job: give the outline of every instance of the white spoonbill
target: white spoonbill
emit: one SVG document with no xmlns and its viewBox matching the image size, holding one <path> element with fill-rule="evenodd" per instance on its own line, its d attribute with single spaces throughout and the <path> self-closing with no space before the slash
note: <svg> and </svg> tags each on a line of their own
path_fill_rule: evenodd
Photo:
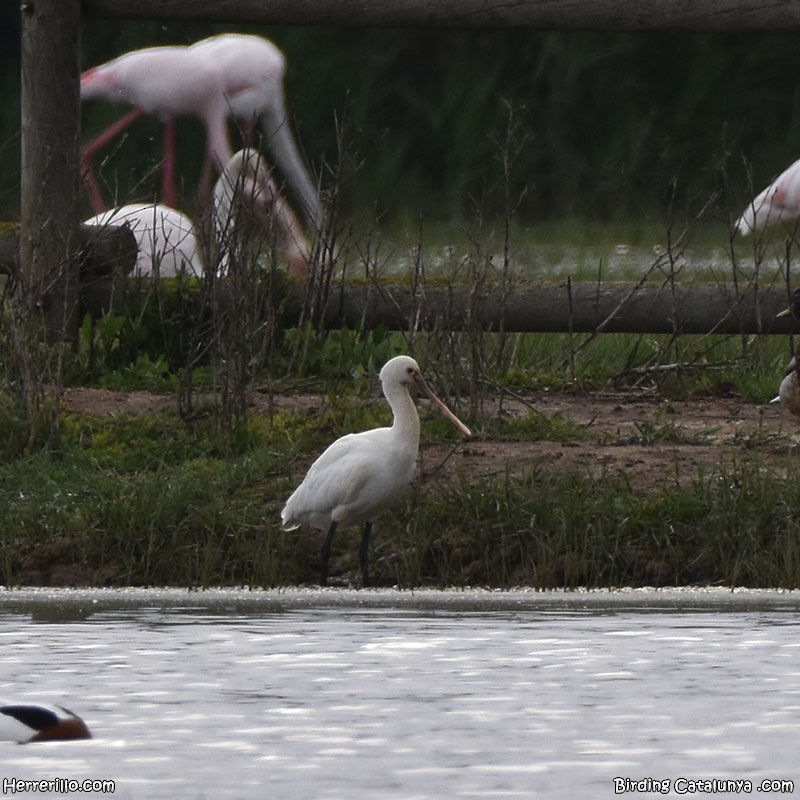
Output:
<svg viewBox="0 0 800 800">
<path fill-rule="evenodd" d="M 72 712 L 60 706 L 25 704 L 0 704 L 0 741 L 15 741 L 21 743 L 55 740 L 88 739 L 92 736 L 83 720 Z"/>
<path fill-rule="evenodd" d="M 250 243 L 257 250 L 269 247 L 286 263 L 291 278 L 302 279 L 307 274 L 310 246 L 297 219 L 273 182 L 270 169 L 261 155 L 255 149 L 246 149 L 233 154 L 215 185 L 213 196 L 212 223 L 216 252 L 209 258 L 220 275 L 228 271 L 231 255 Z M 132 204 L 104 211 L 84 222 L 90 225 L 128 224 L 137 240 L 138 249 L 135 273 L 142 276 L 172 277 L 182 273 L 199 277 L 204 274 L 205 266 L 195 225 L 188 216 L 163 204 Z"/>
<path fill-rule="evenodd" d="M 417 362 L 409 356 L 397 356 L 386 363 L 380 373 L 383 392 L 393 412 L 392 426 L 346 435 L 333 442 L 311 466 L 305 478 L 287 501 L 281 515 L 283 530 L 293 530 L 304 524 L 327 531 L 321 551 L 320 585 L 327 584 L 329 558 L 332 541 L 338 528 L 351 526 L 363 521 L 365 525 L 360 547 L 362 585 L 369 585 L 369 542 L 372 530 L 372 520 L 393 502 L 407 488 L 413 477 L 419 447 L 420 427 L 418 415 L 409 391 L 411 385 L 417 385 L 456 426 L 466 437 L 471 435 L 469 428 L 434 394 L 423 379 Z"/>
<path fill-rule="evenodd" d="M 136 238 L 138 249 L 134 274 L 141 276 L 172 277 L 183 273 L 199 277 L 204 273 L 204 264 L 194 223 L 188 216 L 163 204 L 136 203 L 110 209 L 85 220 L 85 224 L 102 226 L 127 224 Z"/>
<path fill-rule="evenodd" d="M 777 224 L 795 222 L 800 216 L 800 160 L 797 160 L 774 180 L 770 185 L 755 197 L 737 220 L 736 228 L 739 233 L 746 235 L 752 232 L 760 232 Z"/>
</svg>

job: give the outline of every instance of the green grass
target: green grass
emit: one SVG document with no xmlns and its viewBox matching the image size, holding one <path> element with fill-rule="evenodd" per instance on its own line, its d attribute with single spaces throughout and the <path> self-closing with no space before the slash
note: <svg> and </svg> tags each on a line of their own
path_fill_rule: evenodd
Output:
<svg viewBox="0 0 800 800">
<path fill-rule="evenodd" d="M 688 489 L 667 488 L 664 492 L 642 497 L 618 477 L 591 478 L 577 474 L 549 474 L 542 468 L 520 477 L 451 485 L 444 492 L 427 492 L 415 506 L 407 533 L 395 529 L 396 542 L 383 548 L 399 582 L 411 584 L 561 587 L 707 584 L 797 587 L 800 583 L 800 501 L 796 468 L 781 476 L 756 463 L 732 464 L 698 478 Z"/>
<path fill-rule="evenodd" d="M 296 576 L 282 574 L 288 561 L 281 554 L 293 546 L 293 540 L 279 535 L 276 524 L 279 497 L 289 491 L 291 479 L 285 468 L 291 445 L 273 448 L 263 436 L 259 420 L 246 427 L 247 445 L 222 448 L 214 431 L 187 431 L 172 414 L 158 414 L 116 418 L 82 425 L 79 433 L 65 435 L 60 453 L 39 452 L 0 468 L 0 512 L 5 520 L 2 547 L 7 582 L 14 582 L 14 572 L 21 567 L 51 570 L 63 560 L 81 566 L 94 582 L 117 584 L 212 584 L 281 583 Z"/>
<path fill-rule="evenodd" d="M 737 394 L 753 402 L 763 402 L 774 397 L 790 355 L 790 349 L 784 337 L 750 337 L 713 335 L 672 337 L 666 334 L 604 334 L 593 339 L 585 346 L 588 336 L 564 334 L 512 334 L 505 348 L 512 353 L 503 380 L 522 386 L 578 391 L 615 385 L 619 388 L 638 384 L 656 387 L 667 396 L 683 397 L 696 395 Z M 677 365 L 664 370 L 664 364 Z"/>
<path fill-rule="evenodd" d="M 240 585 L 277 586 L 316 581 L 320 536 L 309 532 L 280 532 L 279 509 L 308 463 L 334 435 L 383 423 L 387 415 L 382 403 L 357 397 L 341 398 L 321 414 L 309 418 L 280 411 L 271 418 L 250 416 L 233 435 L 221 429 L 212 417 L 189 424 L 172 413 L 66 418 L 59 451 L 40 450 L 0 466 L 0 513 L 4 522 L 0 545 L 0 584 L 70 582 L 110 585 Z M 755 455 L 722 464 L 682 488 L 666 481 L 661 491 L 635 493 L 622 476 L 553 471 L 538 467 L 476 480 L 432 476 L 377 520 L 373 555 L 374 573 L 379 583 L 404 586 L 533 586 L 541 588 L 587 586 L 706 584 L 796 587 L 800 585 L 800 474 L 795 464 L 778 471 Z M 503 432 L 506 438 L 586 442 L 589 433 L 560 416 L 531 413 Z M 332 563 L 339 574 L 357 576 L 357 530 L 336 537 Z M 657 416 L 652 426 L 640 432 L 644 443 L 688 440 L 684 431 Z M 450 431 L 425 416 L 425 443 L 455 441 Z M 485 431 L 499 428 L 496 421 L 475 420 Z"/>
</svg>

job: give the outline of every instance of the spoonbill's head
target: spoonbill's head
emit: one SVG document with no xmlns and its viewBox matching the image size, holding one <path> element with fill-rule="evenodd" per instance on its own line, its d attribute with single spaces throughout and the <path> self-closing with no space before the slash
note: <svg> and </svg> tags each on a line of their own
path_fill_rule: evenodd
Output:
<svg viewBox="0 0 800 800">
<path fill-rule="evenodd" d="M 419 366 L 415 359 L 404 355 L 391 358 L 381 370 L 379 376 L 384 389 L 384 393 L 388 395 L 394 387 L 416 385 L 458 429 L 465 436 L 471 436 L 471 431 L 435 394 L 430 388 L 422 376 Z"/>
</svg>

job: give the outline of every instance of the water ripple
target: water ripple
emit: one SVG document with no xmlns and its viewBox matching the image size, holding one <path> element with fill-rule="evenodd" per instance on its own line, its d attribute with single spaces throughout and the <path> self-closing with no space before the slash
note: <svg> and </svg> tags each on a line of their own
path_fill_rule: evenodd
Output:
<svg viewBox="0 0 800 800">
<path fill-rule="evenodd" d="M 652 597 L 616 604 L 518 602 L 509 596 L 501 606 L 477 611 L 448 598 L 439 605 L 363 607 L 365 595 L 356 593 L 359 602 L 283 607 L 272 597 L 265 606 L 203 604 L 199 595 L 188 606 L 150 595 L 144 603 L 101 604 L 88 615 L 53 615 L 0 592 L 0 697 L 65 703 L 81 714 L 95 733 L 92 741 L 21 746 L 0 742 L 1 778 L 114 778 L 117 798 L 346 798 L 350 797 L 413 798 L 592 797 L 613 795 L 613 777 L 798 778 L 795 746 L 800 730 L 799 662 L 800 626 L 796 598 L 783 597 L 766 605 L 686 603 L 654 607 Z"/>
</svg>

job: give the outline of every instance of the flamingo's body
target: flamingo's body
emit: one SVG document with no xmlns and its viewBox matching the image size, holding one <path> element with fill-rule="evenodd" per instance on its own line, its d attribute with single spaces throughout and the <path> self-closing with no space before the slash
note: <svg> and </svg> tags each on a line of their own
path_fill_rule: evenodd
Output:
<svg viewBox="0 0 800 800">
<path fill-rule="evenodd" d="M 430 390 L 422 377 L 416 361 L 408 356 L 398 356 L 386 363 L 380 373 L 383 392 L 392 410 L 394 419 L 391 426 L 343 436 L 328 447 L 311 466 L 303 481 L 290 497 L 281 513 L 282 525 L 285 530 L 292 530 L 304 524 L 328 531 L 322 548 L 321 585 L 327 582 L 328 560 L 332 541 L 337 529 L 365 522 L 360 552 L 363 585 L 369 584 L 368 551 L 373 519 L 396 500 L 408 486 L 414 474 L 419 444 L 420 422 L 408 388 L 415 383 L 454 423 L 464 435 L 469 436 L 471 432 Z"/>
<path fill-rule="evenodd" d="M 309 175 L 292 134 L 285 102 L 284 89 L 286 62 L 284 54 L 269 40 L 253 35 L 227 33 L 203 39 L 190 46 L 189 50 L 207 57 L 219 72 L 227 106 L 232 116 L 248 131 L 254 123 L 260 123 L 266 144 L 289 185 L 294 188 L 306 219 L 315 231 L 321 223 L 321 214 L 317 190 Z"/>
<path fill-rule="evenodd" d="M 0 704 L 0 741 L 15 741 L 20 743 L 57 740 L 86 739 L 91 738 L 91 733 L 82 719 L 69 710 L 59 706 L 24 704 Z"/>
<path fill-rule="evenodd" d="M 770 185 L 755 197 L 737 220 L 736 227 L 739 233 L 746 235 L 752 232 L 759 232 L 782 223 L 791 223 L 800 218 L 800 160 L 798 160 L 777 177 Z"/>
<path fill-rule="evenodd" d="M 163 204 L 131 204 L 108 210 L 86 220 L 85 224 L 102 226 L 127 224 L 136 238 L 138 247 L 136 263 L 134 273 L 141 276 L 172 277 L 184 273 L 200 277 L 204 271 L 204 264 L 194 223 L 188 216 Z"/>
<path fill-rule="evenodd" d="M 107 129 L 88 145 L 83 154 L 82 164 L 89 186 L 92 204 L 97 213 L 104 208 L 102 196 L 91 171 L 91 157 L 142 114 L 156 115 L 165 124 L 162 199 L 169 207 L 176 204 L 174 185 L 175 142 L 174 122 L 178 117 L 193 116 L 201 119 L 206 131 L 206 160 L 213 164 L 226 164 L 233 153 L 227 132 L 228 111 L 220 73 L 207 57 L 186 47 L 172 46 L 147 48 L 126 53 L 110 61 L 85 71 L 81 76 L 81 100 L 98 99 L 131 104 L 133 110 Z"/>
<path fill-rule="evenodd" d="M 89 166 L 91 157 L 143 113 L 156 115 L 165 122 L 164 167 L 162 199 L 167 205 L 175 206 L 174 175 L 174 119 L 184 116 L 199 117 L 207 130 L 207 144 L 201 184 L 209 186 L 212 166 L 220 171 L 233 154 L 227 132 L 227 117 L 232 116 L 248 128 L 256 121 L 260 122 L 275 161 L 302 204 L 304 215 L 316 231 L 321 218 L 318 196 L 293 137 L 286 112 L 283 85 L 286 65 L 284 56 L 272 42 L 257 36 L 237 34 L 223 34 L 198 41 L 190 46 L 154 47 L 133 51 L 83 73 L 81 77 L 81 100 L 96 98 L 132 104 L 133 110 L 95 139 L 84 151 L 83 164 L 95 212 L 103 211 L 102 198 Z"/>
<path fill-rule="evenodd" d="M 310 246 L 298 221 L 272 181 L 270 169 L 257 151 L 246 149 L 233 154 L 215 185 L 212 220 L 216 250 L 212 257 L 217 273 L 224 274 L 228 271 L 231 256 L 240 252 L 242 244 L 273 248 L 279 258 L 285 262 L 291 277 L 301 279 L 307 274 Z M 136 273 L 143 276 L 171 277 L 183 273 L 199 277 L 204 274 L 205 265 L 194 223 L 190 218 L 178 211 L 161 204 L 132 204 L 106 211 L 85 221 L 91 225 L 128 224 L 137 240 L 138 247 Z"/>
</svg>

